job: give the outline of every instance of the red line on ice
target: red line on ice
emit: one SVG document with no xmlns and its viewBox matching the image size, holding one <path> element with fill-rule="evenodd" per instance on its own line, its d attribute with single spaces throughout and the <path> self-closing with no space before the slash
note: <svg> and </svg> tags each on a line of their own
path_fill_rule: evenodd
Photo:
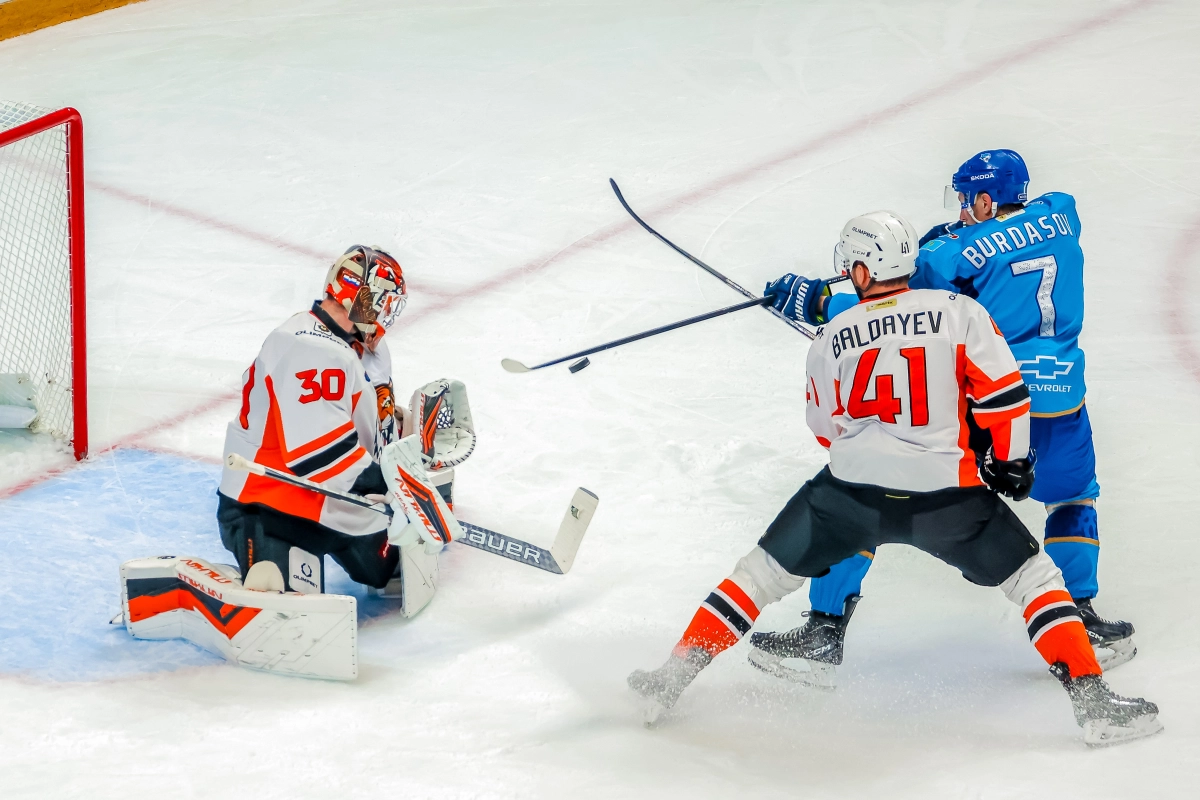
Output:
<svg viewBox="0 0 1200 800">
<path fill-rule="evenodd" d="M 168 418 L 155 422 L 144 428 L 122 437 L 91 453 L 89 458 L 93 458 L 120 448 L 133 446 L 151 435 L 174 427 L 200 414 L 205 413 L 238 398 L 241 393 L 227 393 L 210 398 L 197 406 Z M 13 485 L 0 488 L 0 499 L 8 498 L 73 469 L 79 463 L 72 460 Z M 174 455 L 183 455 L 167 448 L 148 447 L 147 449 Z M 209 461 L 207 459 L 184 456 L 193 460 Z"/>
<path fill-rule="evenodd" d="M 853 136 L 873 125 L 890 121 L 911 109 L 981 82 L 1009 66 L 1075 40 L 1154 4 L 1160 0 L 1135 0 L 1130 3 L 1097 15 L 1064 32 L 1033 41 L 876 112 L 862 116 L 815 137 L 796 147 L 718 178 L 659 205 L 645 216 L 650 216 L 709 197 L 725 189 L 746 181 L 769 169 L 813 153 L 831 144 Z M 623 219 L 589 233 L 551 254 L 533 259 L 459 292 L 446 296 L 401 318 L 404 325 L 409 325 L 427 315 L 453 307 L 463 301 L 494 290 L 522 277 L 534 274 L 577 253 L 603 243 L 635 227 L 633 220 Z M 307 257 L 327 259 L 328 255 L 278 238 L 109 185 L 91 182 L 92 187 L 129 201 L 156 207 L 168 213 Z M 98 451 L 97 455 L 135 443 L 153 433 L 168 429 L 233 398 L 232 394 L 211 399 L 192 410 L 162 421 L 115 441 Z M 1200 355 L 1188 337 L 1181 311 L 1168 317 L 1168 326 L 1177 325 L 1182 334 L 1176 337 L 1188 368 L 1200 379 Z M 1 500 L 72 468 L 70 463 L 0 491 Z M 1179 302 L 1177 297 L 1171 296 L 1171 304 Z"/>
<path fill-rule="evenodd" d="M 88 188 L 134 204 L 144 206 L 261 244 L 325 263 L 331 263 L 338 253 L 331 251 L 322 251 L 282 239 L 226 220 L 222 220 L 193 210 L 121 188 L 111 184 L 89 180 Z M 443 296 L 444 292 L 419 283 L 414 286 L 424 294 Z"/>
<path fill-rule="evenodd" d="M 1141 9 L 1157 4 L 1160 0 L 1137 0 L 1097 15 L 1064 32 L 1035 40 L 926 89 L 915 93 L 879 111 L 863 115 L 791 149 L 715 179 L 675 198 L 661 203 L 643 216 L 648 217 L 702 200 L 740 183 L 745 182 L 770 169 L 818 151 L 825 147 L 856 135 L 876 124 L 887 122 L 918 106 L 975 85 L 997 74 L 1003 69 L 1087 35 Z M 522 277 L 532 275 L 579 252 L 605 242 L 637 226 L 631 219 L 625 218 L 594 231 L 549 255 L 536 258 L 411 313 L 401 321 L 407 326 L 427 315 L 456 306 L 461 300 L 484 294 Z"/>
<path fill-rule="evenodd" d="M 1178 241 L 1171 255 L 1166 277 L 1163 283 L 1165 306 L 1164 325 L 1175 346 L 1177 356 L 1189 374 L 1200 383 L 1200 347 L 1197 343 L 1197 333 L 1189 316 L 1189 301 L 1194 295 L 1188 291 L 1189 278 L 1196 264 L 1195 244 L 1200 234 L 1200 218 L 1196 218 Z"/>
</svg>

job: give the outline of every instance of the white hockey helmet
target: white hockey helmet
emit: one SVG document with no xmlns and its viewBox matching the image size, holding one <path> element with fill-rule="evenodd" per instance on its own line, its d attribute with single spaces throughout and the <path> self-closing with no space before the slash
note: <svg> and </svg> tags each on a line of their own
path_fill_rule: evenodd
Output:
<svg viewBox="0 0 1200 800">
<path fill-rule="evenodd" d="M 835 267 L 841 274 L 847 274 L 856 262 L 864 263 L 875 281 L 881 281 L 910 276 L 917 270 L 915 263 L 919 241 L 916 231 L 908 221 L 893 212 L 887 211 L 875 211 L 852 218 L 843 228 L 839 242 L 835 249 Z"/>
</svg>

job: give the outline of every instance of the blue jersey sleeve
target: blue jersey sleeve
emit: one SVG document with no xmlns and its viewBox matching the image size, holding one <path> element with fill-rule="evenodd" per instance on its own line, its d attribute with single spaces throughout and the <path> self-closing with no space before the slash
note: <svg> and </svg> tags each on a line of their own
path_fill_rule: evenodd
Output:
<svg viewBox="0 0 1200 800">
<path fill-rule="evenodd" d="M 939 238 L 928 242 L 917 252 L 917 270 L 910 282 L 910 287 L 914 289 L 938 289 L 975 297 L 971 284 L 976 270 L 962 255 L 959 247 L 954 246 L 949 238 Z"/>
<path fill-rule="evenodd" d="M 856 305 L 858 301 L 856 294 L 850 293 L 840 293 L 831 295 L 828 300 L 826 305 L 825 316 L 826 320 L 832 320 L 835 316 Z"/>
</svg>

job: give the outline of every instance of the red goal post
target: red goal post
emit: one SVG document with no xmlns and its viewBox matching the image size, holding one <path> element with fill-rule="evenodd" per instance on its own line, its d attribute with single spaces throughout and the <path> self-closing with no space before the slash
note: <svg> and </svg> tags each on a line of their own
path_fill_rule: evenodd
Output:
<svg viewBox="0 0 1200 800">
<path fill-rule="evenodd" d="M 0 101 L 0 407 L 7 407 L 10 419 L 19 418 L 24 407 L 33 418 L 27 425 L 35 432 L 47 433 L 69 443 L 76 459 L 84 459 L 88 453 L 83 132 L 81 115 L 73 108 L 50 110 L 26 104 Z"/>
</svg>

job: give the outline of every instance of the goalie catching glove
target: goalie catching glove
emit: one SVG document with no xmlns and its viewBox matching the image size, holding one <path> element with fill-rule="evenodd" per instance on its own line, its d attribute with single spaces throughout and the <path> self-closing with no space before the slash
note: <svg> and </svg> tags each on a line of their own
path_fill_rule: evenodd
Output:
<svg viewBox="0 0 1200 800">
<path fill-rule="evenodd" d="M 438 553 L 444 545 L 462 536 L 463 531 L 440 494 L 429 481 L 419 436 L 413 435 L 384 447 L 380 461 L 381 470 L 389 488 L 388 498 L 394 513 L 388 532 L 389 541 L 402 549 L 420 542 L 428 553 Z"/>
<path fill-rule="evenodd" d="M 474 450 L 476 437 L 465 385 L 460 380 L 440 379 L 428 384 L 414 393 L 410 405 L 410 412 L 405 421 L 404 436 L 419 434 L 420 447 L 428 461 L 428 469 L 436 471 L 455 466 L 465 461 Z"/>
</svg>

